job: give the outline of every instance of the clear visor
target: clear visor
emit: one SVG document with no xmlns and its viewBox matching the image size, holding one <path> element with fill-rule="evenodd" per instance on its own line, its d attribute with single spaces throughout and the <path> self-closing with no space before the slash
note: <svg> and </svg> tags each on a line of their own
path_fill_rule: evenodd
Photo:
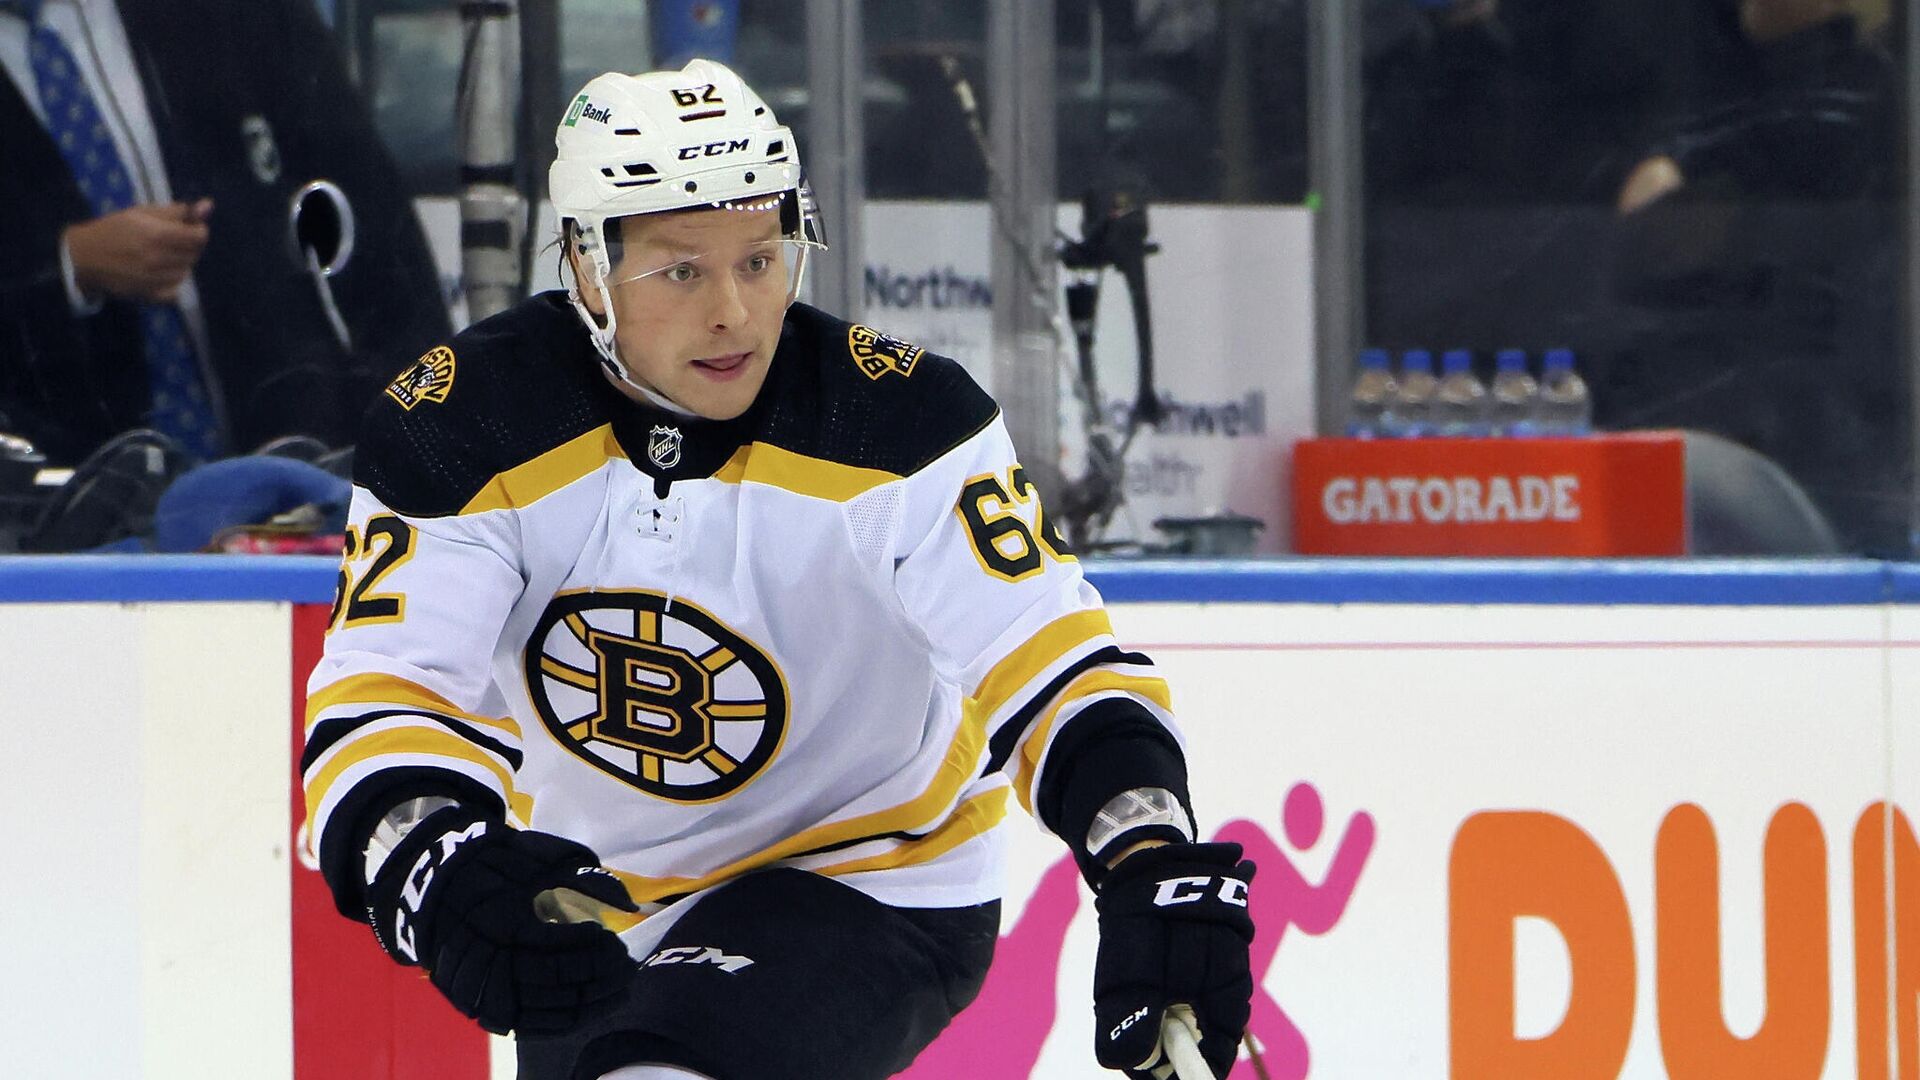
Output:
<svg viewBox="0 0 1920 1080">
<path fill-rule="evenodd" d="M 661 299 L 683 298 L 731 277 L 736 287 L 762 289 L 784 288 L 790 302 L 799 294 L 809 251 L 827 248 L 824 230 L 810 187 L 803 180 L 797 189 L 764 200 L 720 203 L 715 208 L 748 213 L 779 212 L 781 223 L 780 236 L 732 250 L 694 251 L 626 250 L 617 228 L 609 230 L 608 256 L 614 267 L 608 282 L 609 288 L 638 288 L 661 294 Z"/>
<path fill-rule="evenodd" d="M 613 288 L 641 289 L 666 296 L 687 295 L 730 280 L 742 289 L 788 290 L 794 285 L 809 250 L 825 247 L 816 241 L 784 238 L 745 245 L 729 251 L 637 253 L 616 269 L 608 284 Z"/>
</svg>

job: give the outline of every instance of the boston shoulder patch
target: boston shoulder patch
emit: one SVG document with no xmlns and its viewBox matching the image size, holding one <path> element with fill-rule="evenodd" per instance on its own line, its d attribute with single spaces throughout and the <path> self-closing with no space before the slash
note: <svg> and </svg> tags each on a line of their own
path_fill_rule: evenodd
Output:
<svg viewBox="0 0 1920 1080">
<path fill-rule="evenodd" d="M 921 348 L 863 325 L 852 325 L 848 332 L 848 343 L 851 356 L 861 371 L 871 379 L 877 380 L 889 372 L 896 372 L 903 377 L 909 377 L 924 352 Z"/>
<path fill-rule="evenodd" d="M 456 367 L 456 359 L 453 350 L 446 346 L 438 346 L 431 350 L 395 378 L 384 392 L 406 410 L 410 411 L 423 402 L 444 403 L 453 387 Z"/>
</svg>

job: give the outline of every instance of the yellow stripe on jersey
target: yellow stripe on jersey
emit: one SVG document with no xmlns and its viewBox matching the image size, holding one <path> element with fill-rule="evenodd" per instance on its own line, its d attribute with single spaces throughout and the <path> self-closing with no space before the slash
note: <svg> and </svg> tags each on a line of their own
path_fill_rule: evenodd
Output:
<svg viewBox="0 0 1920 1080">
<path fill-rule="evenodd" d="M 929 786 L 917 797 L 899 805 L 846 820 L 813 827 L 696 878 L 671 877 L 651 878 L 618 872 L 636 902 L 647 903 L 664 897 L 697 891 L 777 861 L 811 851 L 896 832 L 906 832 L 920 826 L 953 801 L 975 774 L 986 744 L 983 716 L 965 716 Z"/>
<path fill-rule="evenodd" d="M 602 425 L 530 460 L 496 475 L 469 500 L 459 513 L 474 514 L 492 510 L 524 507 L 594 472 L 608 461 L 626 457 L 609 425 Z"/>
<path fill-rule="evenodd" d="M 409 726 L 381 731 L 348 740 L 305 786 L 306 821 L 312 823 L 330 788 L 343 773 L 355 766 L 385 755 L 411 754 L 450 758 L 480 766 L 495 776 L 510 808 L 525 821 L 533 813 L 531 800 L 515 792 L 511 771 L 475 745 L 442 728 Z"/>
<path fill-rule="evenodd" d="M 1092 608 L 1071 613 L 1054 620 L 996 663 L 982 679 L 963 707 L 969 715 L 977 715 L 982 725 L 1054 663 L 1078 647 L 1095 638 L 1114 633 L 1107 612 L 1101 608 Z"/>
<path fill-rule="evenodd" d="M 1053 726 L 1065 705 L 1097 693 L 1116 690 L 1128 692 L 1151 701 L 1167 712 L 1172 712 L 1170 690 L 1164 679 L 1126 674 L 1104 668 L 1093 668 L 1075 679 L 1059 694 L 1027 736 L 1021 751 L 1014 782 L 1021 804 L 1030 814 L 1032 783 Z"/>
<path fill-rule="evenodd" d="M 445 715 L 504 732 L 517 740 L 522 737 L 518 723 L 507 717 L 484 717 L 462 710 L 434 691 L 406 679 L 383 673 L 362 673 L 340 679 L 309 695 L 306 708 L 306 730 L 311 731 L 317 717 L 326 709 L 346 705 L 378 706 L 383 705 L 407 706 Z"/>
<path fill-rule="evenodd" d="M 928 862 L 970 839 L 988 832 L 1005 818 L 1007 811 L 1007 788 L 998 787 L 966 801 L 951 817 L 932 832 L 918 839 L 904 842 L 892 851 L 843 863 L 814 868 L 814 872 L 834 876 L 889 869 Z"/>
<path fill-rule="evenodd" d="M 847 502 L 876 487 L 901 479 L 899 475 L 886 471 L 843 464 L 786 450 L 768 443 L 754 442 L 740 449 L 714 474 L 714 478 L 727 483 L 756 483 L 776 487 L 799 494 L 837 502 Z"/>
<path fill-rule="evenodd" d="M 810 868 L 812 872 L 833 877 L 927 863 L 997 826 L 1007 815 L 1007 788 L 998 787 L 967 800 L 932 832 L 916 839 L 905 841 L 887 852 L 830 865 Z M 663 897 L 704 889 L 788 855 L 772 856 L 769 850 L 697 879 L 651 878 L 617 870 L 613 870 L 637 903 L 648 903 Z M 643 921 L 645 917 L 611 911 L 604 924 L 619 933 Z"/>
</svg>

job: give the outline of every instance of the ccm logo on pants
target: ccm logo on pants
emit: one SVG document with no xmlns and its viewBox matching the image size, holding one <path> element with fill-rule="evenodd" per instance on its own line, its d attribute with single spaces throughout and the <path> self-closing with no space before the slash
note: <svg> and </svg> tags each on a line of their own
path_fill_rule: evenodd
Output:
<svg viewBox="0 0 1920 1080">
<path fill-rule="evenodd" d="M 732 974 L 752 965 L 755 961 L 743 955 L 730 955 L 717 948 L 706 946 L 680 946 L 659 950 L 642 963 L 643 968 L 674 964 L 709 965 L 719 967 L 728 974 Z"/>
</svg>

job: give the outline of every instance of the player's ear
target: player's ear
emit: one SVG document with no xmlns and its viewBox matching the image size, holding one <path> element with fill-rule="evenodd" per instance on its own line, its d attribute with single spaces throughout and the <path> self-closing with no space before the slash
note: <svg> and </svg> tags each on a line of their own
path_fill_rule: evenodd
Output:
<svg viewBox="0 0 1920 1080">
<path fill-rule="evenodd" d="M 599 319 L 607 317 L 602 293 L 598 285 L 598 275 L 593 259 L 582 253 L 576 236 L 570 230 L 565 242 L 565 254 L 574 278 L 580 299 L 590 314 Z"/>
</svg>

